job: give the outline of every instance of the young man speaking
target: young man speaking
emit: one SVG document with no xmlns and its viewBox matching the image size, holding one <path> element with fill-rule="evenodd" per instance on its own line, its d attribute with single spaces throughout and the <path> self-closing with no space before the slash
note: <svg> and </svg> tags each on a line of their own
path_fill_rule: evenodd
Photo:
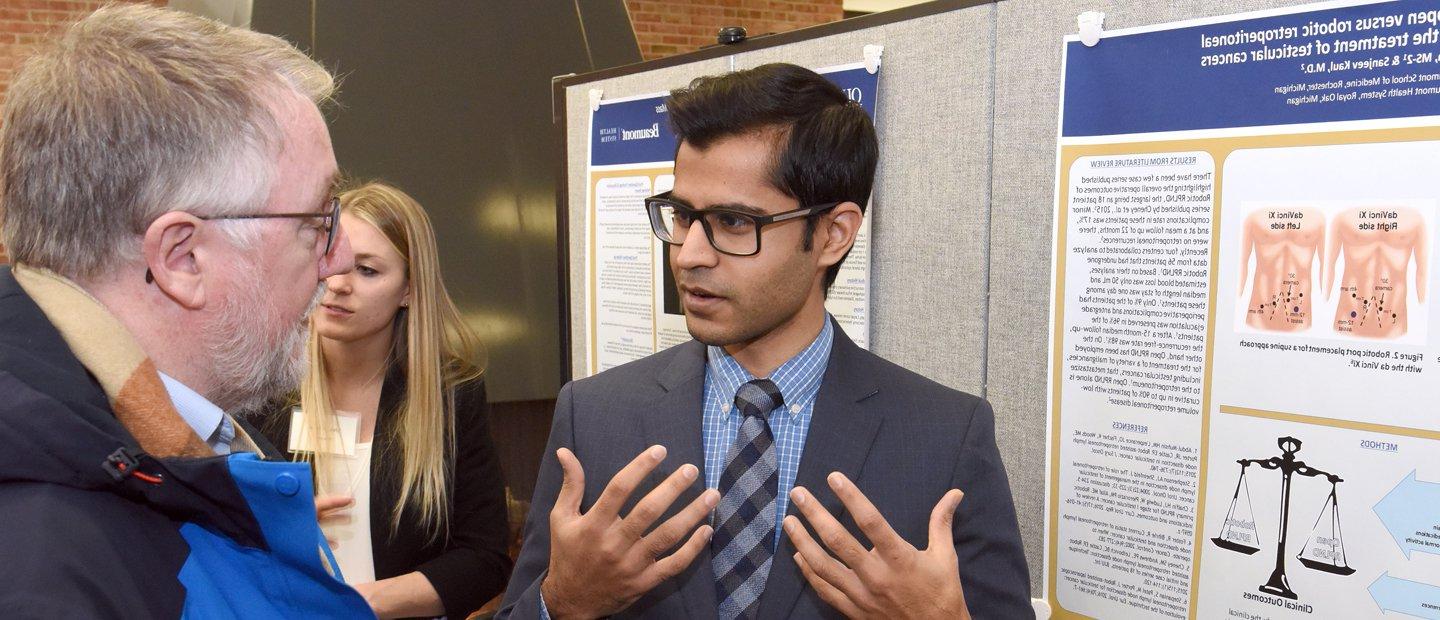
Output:
<svg viewBox="0 0 1440 620">
<path fill-rule="evenodd" d="M 1031 614 L 1027 571 L 1009 487 L 994 439 L 992 410 L 984 400 L 942 386 L 858 348 L 824 311 L 825 294 L 860 229 L 879 153 L 869 116 L 824 77 L 795 65 L 775 64 L 693 82 L 666 101 L 678 139 L 674 189 L 645 202 L 655 234 L 666 243 L 692 341 L 566 386 L 560 394 L 525 538 L 501 615 L 506 617 L 801 618 L 844 616 L 878 618 L 1018 618 Z"/>
</svg>

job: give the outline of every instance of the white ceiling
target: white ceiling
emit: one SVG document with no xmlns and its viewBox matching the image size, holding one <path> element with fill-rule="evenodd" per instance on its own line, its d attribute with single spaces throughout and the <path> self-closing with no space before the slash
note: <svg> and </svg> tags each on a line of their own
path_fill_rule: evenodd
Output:
<svg viewBox="0 0 1440 620">
<path fill-rule="evenodd" d="M 843 0 L 843 9 L 846 11 L 875 12 L 881 12 L 922 3 L 927 0 Z"/>
<path fill-rule="evenodd" d="M 250 28 L 253 0 L 168 0 L 168 8 L 188 12 L 213 19 L 232 26 Z"/>
</svg>

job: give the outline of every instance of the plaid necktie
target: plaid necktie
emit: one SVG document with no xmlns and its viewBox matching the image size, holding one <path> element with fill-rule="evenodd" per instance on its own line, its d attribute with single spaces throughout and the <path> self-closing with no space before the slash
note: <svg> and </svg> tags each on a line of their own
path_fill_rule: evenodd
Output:
<svg viewBox="0 0 1440 620">
<path fill-rule="evenodd" d="M 221 420 L 221 422 L 207 442 L 210 446 L 216 450 L 216 454 L 224 455 L 232 452 L 232 444 L 236 435 L 234 424 L 229 414 L 223 414 Z"/>
<path fill-rule="evenodd" d="M 742 385 L 735 396 L 734 404 L 743 417 L 735 442 L 731 447 L 719 485 L 720 501 L 715 511 L 715 531 L 712 542 L 714 572 L 721 620 L 756 617 L 774 552 L 776 498 L 778 490 L 778 461 L 772 433 L 767 421 L 768 412 L 784 404 L 779 388 L 769 379 L 757 379 Z"/>
</svg>

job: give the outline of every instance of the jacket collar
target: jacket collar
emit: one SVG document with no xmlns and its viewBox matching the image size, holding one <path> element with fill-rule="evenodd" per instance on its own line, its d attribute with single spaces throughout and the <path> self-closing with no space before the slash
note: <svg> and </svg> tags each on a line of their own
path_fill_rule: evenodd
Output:
<svg viewBox="0 0 1440 620">
<path fill-rule="evenodd" d="M 153 363 L 123 325 L 99 302 L 73 282 L 47 270 L 18 265 L 13 268 L 14 278 L 43 313 L 74 355 L 102 387 L 116 416 L 146 451 L 155 456 L 211 456 L 213 452 L 176 411 Z"/>
<path fill-rule="evenodd" d="M 0 267 L 0 387 L 21 396 L 0 404 L 0 483 L 25 481 L 46 483 L 87 490 L 111 492 L 130 499 L 178 521 L 195 521 L 217 529 L 244 546 L 267 548 L 258 524 L 230 474 L 227 459 L 213 455 L 206 446 L 206 457 L 158 457 L 147 452 L 135 433 L 119 419 L 95 372 L 82 363 L 47 315 L 15 278 L 10 267 Z M 132 467 L 161 479 L 159 484 L 148 483 L 132 475 L 117 477 L 107 470 L 106 462 L 121 449 L 139 461 Z M 196 441 L 200 441 L 171 408 L 174 421 Z"/>
</svg>

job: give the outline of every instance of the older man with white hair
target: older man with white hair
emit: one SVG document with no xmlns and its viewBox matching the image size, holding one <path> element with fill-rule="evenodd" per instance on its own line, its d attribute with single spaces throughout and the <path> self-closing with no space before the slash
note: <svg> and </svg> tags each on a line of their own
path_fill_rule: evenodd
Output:
<svg viewBox="0 0 1440 620">
<path fill-rule="evenodd" d="M 0 579 L 0 607 L 7 617 L 368 616 L 371 610 L 341 579 L 316 523 L 308 465 L 265 460 L 242 415 L 295 384 L 303 367 L 308 314 L 325 277 L 350 269 L 353 262 L 331 191 L 338 169 L 319 105 L 333 90 L 333 79 L 320 65 L 280 39 L 161 9 L 126 5 L 103 9 L 70 27 L 28 61 L 9 88 L 0 141 L 1 225 L 13 268 L 0 270 Z"/>
</svg>

